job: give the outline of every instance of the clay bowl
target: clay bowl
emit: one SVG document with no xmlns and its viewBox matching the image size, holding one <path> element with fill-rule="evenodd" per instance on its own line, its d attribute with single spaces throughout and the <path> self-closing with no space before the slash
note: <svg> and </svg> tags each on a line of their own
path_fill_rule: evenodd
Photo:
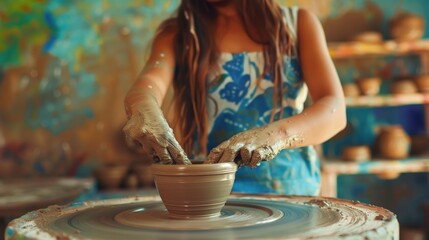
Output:
<svg viewBox="0 0 429 240">
<path fill-rule="evenodd" d="M 353 36 L 352 41 L 367 43 L 373 43 L 373 44 L 377 43 L 377 44 L 382 42 L 383 40 L 382 34 L 380 32 L 372 31 L 364 31 L 366 32 L 362 32 Z"/>
<path fill-rule="evenodd" d="M 347 97 L 358 97 L 360 94 L 360 90 L 357 84 L 355 83 L 347 83 L 342 86 L 343 88 L 344 96 Z"/>
<path fill-rule="evenodd" d="M 413 80 L 409 79 L 401 79 L 403 80 L 398 80 L 394 82 L 393 83 L 390 90 L 392 94 L 413 94 L 418 92 L 417 87 Z"/>
<path fill-rule="evenodd" d="M 382 128 L 378 134 L 377 139 L 377 144 L 380 155 L 384 158 L 389 159 L 403 159 L 408 157 L 410 149 L 411 141 L 410 137 L 400 125 L 393 125 L 391 126 L 386 126 Z"/>
<path fill-rule="evenodd" d="M 133 172 L 137 175 L 138 179 L 139 182 L 142 187 L 153 187 L 154 179 L 153 181 L 153 176 L 151 168 L 151 165 L 145 164 L 138 164 L 134 166 L 133 167 Z"/>
<path fill-rule="evenodd" d="M 393 39 L 399 42 L 415 41 L 421 39 L 424 34 L 425 23 L 424 19 L 420 16 L 414 14 L 408 13 L 400 13 L 390 20 L 390 33 Z"/>
<path fill-rule="evenodd" d="M 203 164 L 181 165 L 169 165 L 153 164 L 151 167 L 157 189 L 163 202 L 169 213 L 169 218 L 188 219 L 209 218 L 219 216 L 221 210 L 224 206 L 229 195 L 230 195 L 235 177 L 235 173 L 238 166 L 234 163 L 219 163 L 217 164 Z"/>
<path fill-rule="evenodd" d="M 358 145 L 356 146 L 349 146 L 344 148 L 343 151 L 343 159 L 349 161 L 366 161 L 371 159 L 371 151 L 369 146 L 367 145 Z"/>
<path fill-rule="evenodd" d="M 425 93 L 429 93 L 429 75 L 420 75 L 415 78 L 415 82 L 418 88 L 419 92 Z"/>
<path fill-rule="evenodd" d="M 105 165 L 107 166 L 102 166 L 97 169 L 96 168 L 95 175 L 102 188 L 107 189 L 116 189 L 120 187 L 120 185 L 124 179 L 129 167 L 128 165 Z"/>
<path fill-rule="evenodd" d="M 428 149 L 429 143 L 429 136 L 428 136 L 424 134 L 422 135 L 416 135 L 410 136 L 411 140 L 411 153 L 414 155 L 427 155 L 429 152 L 429 147 Z"/>
<path fill-rule="evenodd" d="M 372 96 L 374 96 L 378 94 L 380 90 L 381 80 L 380 78 L 376 77 L 366 77 L 368 78 L 363 78 L 359 79 L 357 83 L 363 95 Z"/>
</svg>

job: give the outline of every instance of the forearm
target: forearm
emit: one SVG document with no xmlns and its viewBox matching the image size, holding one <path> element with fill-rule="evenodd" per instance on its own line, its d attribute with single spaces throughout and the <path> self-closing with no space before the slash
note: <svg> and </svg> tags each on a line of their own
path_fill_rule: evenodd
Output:
<svg viewBox="0 0 429 240">
<path fill-rule="evenodd" d="M 327 96 L 320 99 L 301 113 L 288 118 L 283 119 L 273 123 L 280 134 L 284 135 L 282 138 L 281 148 L 295 148 L 310 145 L 314 145 L 322 143 L 332 137 L 345 127 L 346 123 L 346 119 L 345 106 L 343 98 L 334 96 Z"/>
<path fill-rule="evenodd" d="M 129 116 L 137 110 L 139 106 L 150 104 L 156 104 L 156 106 L 161 106 L 162 102 L 164 98 L 165 94 L 160 88 L 157 84 L 156 78 L 149 76 L 144 76 L 137 81 L 131 88 L 128 92 L 125 98 L 125 102 L 124 102 L 127 115 Z"/>
</svg>

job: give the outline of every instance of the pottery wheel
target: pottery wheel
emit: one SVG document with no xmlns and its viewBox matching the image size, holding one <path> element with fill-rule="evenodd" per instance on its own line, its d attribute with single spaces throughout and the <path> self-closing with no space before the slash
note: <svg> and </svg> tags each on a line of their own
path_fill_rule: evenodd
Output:
<svg viewBox="0 0 429 240">
<path fill-rule="evenodd" d="M 77 179 L 67 178 L 49 178 L 33 179 L 22 179 L 0 180 L 0 217 L 20 216 L 30 211 L 47 207 L 53 204 L 66 204 L 77 198 L 83 191 L 85 187 L 85 182 Z"/>
<path fill-rule="evenodd" d="M 80 205 L 66 206 L 52 206 L 46 209 L 31 212 L 9 223 L 6 232 L 6 239 L 18 239 L 23 237 L 39 239 L 53 239 L 65 237 L 72 239 L 188 239 L 274 239 L 297 238 L 301 239 L 312 238 L 351 238 L 355 237 L 373 239 L 399 239 L 399 226 L 394 214 L 385 209 L 356 202 L 327 198 L 300 197 L 296 196 L 232 195 L 228 200 L 219 217 L 203 219 L 177 219 L 169 218 L 159 196 L 133 197 L 100 201 L 84 202 Z"/>
</svg>

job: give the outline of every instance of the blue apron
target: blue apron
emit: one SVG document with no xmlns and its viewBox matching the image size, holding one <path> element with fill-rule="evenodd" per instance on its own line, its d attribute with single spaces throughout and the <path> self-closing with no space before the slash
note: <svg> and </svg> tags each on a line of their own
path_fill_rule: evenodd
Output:
<svg viewBox="0 0 429 240">
<path fill-rule="evenodd" d="M 273 80 L 271 74 L 264 75 L 258 85 L 258 78 L 264 67 L 264 58 L 262 52 L 243 52 L 239 53 L 221 53 L 220 60 L 221 71 L 209 78 L 209 95 L 217 104 L 217 114 L 215 111 L 216 107 L 212 101 L 208 100 L 209 118 L 208 151 L 239 132 L 269 124 L 271 114 L 273 107 Z M 320 161 L 313 146 L 283 150 L 272 160 L 262 162 L 260 166 L 255 168 L 245 167 L 239 168 L 233 188 L 233 192 L 253 193 L 266 193 L 296 195 L 318 195 L 320 188 Z M 302 112 L 307 95 L 307 87 L 303 81 L 298 58 L 285 56 L 283 70 L 282 88 L 286 90 L 283 96 L 283 114 L 280 118 L 286 118 Z M 275 117 L 279 118 L 279 108 Z"/>
</svg>

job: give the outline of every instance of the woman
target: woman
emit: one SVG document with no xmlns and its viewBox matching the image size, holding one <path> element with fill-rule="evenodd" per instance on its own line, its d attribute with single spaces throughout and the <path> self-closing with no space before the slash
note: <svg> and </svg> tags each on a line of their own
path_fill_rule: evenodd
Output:
<svg viewBox="0 0 429 240">
<path fill-rule="evenodd" d="M 147 153 L 152 154 L 155 160 L 167 164 L 190 164 L 188 157 L 207 156 L 206 163 L 228 162 L 235 161 L 241 166 L 237 172 L 233 192 L 318 195 L 320 186 L 320 169 L 318 157 L 312 145 L 323 143 L 345 127 L 346 122 L 344 98 L 337 74 L 327 50 L 324 34 L 318 19 L 307 10 L 295 8 L 282 8 L 273 0 L 183 0 L 178 8 L 177 16 L 167 20 L 161 25 L 154 39 L 152 51 L 143 71 L 127 95 L 125 105 L 129 120 L 124 130 L 129 143 L 136 143 Z M 163 116 L 160 107 L 170 86 L 174 87 L 176 108 L 174 125 L 176 136 Z M 304 104 L 308 90 L 313 103 L 304 110 Z"/>
</svg>

